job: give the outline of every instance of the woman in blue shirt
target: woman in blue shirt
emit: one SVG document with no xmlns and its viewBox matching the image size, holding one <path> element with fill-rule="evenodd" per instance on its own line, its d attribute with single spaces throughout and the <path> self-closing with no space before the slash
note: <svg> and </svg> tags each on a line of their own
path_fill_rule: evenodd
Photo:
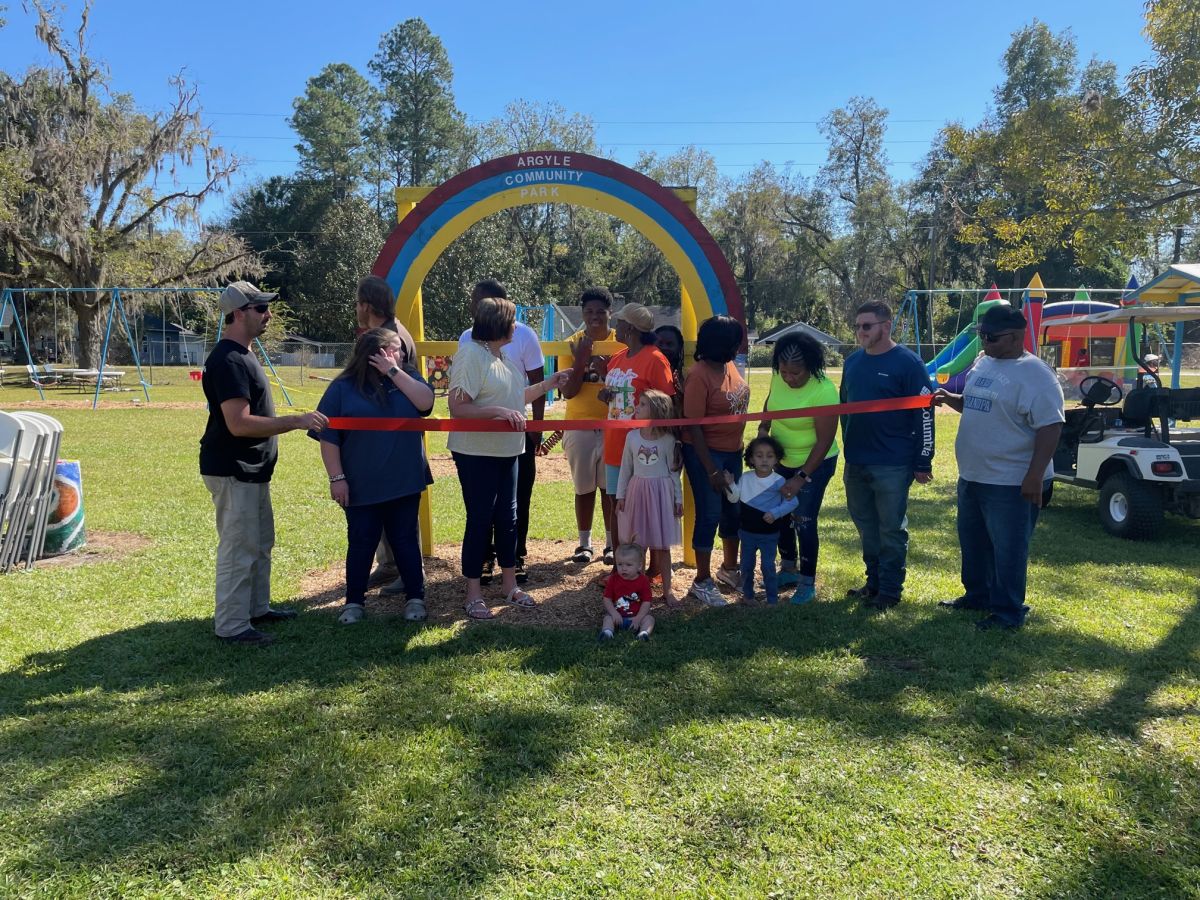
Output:
<svg viewBox="0 0 1200 900">
<path fill-rule="evenodd" d="M 347 519 L 346 605 L 338 621 L 348 625 L 362 620 L 370 570 L 381 534 L 387 533 L 406 592 L 405 618 L 412 622 L 426 619 L 423 566 L 420 551 L 418 516 L 420 496 L 431 480 L 420 431 L 353 431 L 330 429 L 312 435 L 320 440 L 322 460 L 329 476 L 331 498 L 343 508 Z M 419 375 L 395 331 L 374 327 L 361 335 L 347 365 L 328 387 L 317 408 L 328 417 L 425 417 L 433 410 L 433 390 Z"/>
</svg>

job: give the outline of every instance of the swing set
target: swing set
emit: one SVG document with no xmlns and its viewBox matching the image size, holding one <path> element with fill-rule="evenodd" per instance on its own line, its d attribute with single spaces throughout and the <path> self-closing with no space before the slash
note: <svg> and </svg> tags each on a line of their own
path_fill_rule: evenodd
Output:
<svg viewBox="0 0 1200 900">
<path fill-rule="evenodd" d="M 137 334 L 131 326 L 124 299 L 128 295 L 152 294 L 162 297 L 162 322 L 165 329 L 167 295 L 194 294 L 219 296 L 222 288 L 202 287 L 134 288 L 118 287 L 101 289 L 87 288 L 68 288 L 16 287 L 5 288 L 0 296 L 0 321 L 4 320 L 5 313 L 11 308 L 13 325 L 24 349 L 31 382 L 37 390 L 40 398 L 45 399 L 44 387 L 48 376 L 71 375 L 90 384 L 94 378 L 95 386 L 92 408 L 97 409 L 101 390 L 113 371 L 107 364 L 109 348 L 118 314 L 137 370 L 138 383 L 149 403 L 151 382 L 146 380 L 139 355 Z M 109 305 L 98 368 L 93 370 L 49 370 L 39 373 L 28 338 L 26 324 L 28 320 L 27 294 L 50 294 L 54 299 L 55 356 L 57 361 L 58 332 L 57 299 L 60 294 L 69 295 L 74 293 L 107 293 Z M 292 399 L 261 342 L 256 338 L 255 343 L 264 364 L 281 390 L 287 407 L 294 406 Z M 16 293 L 21 293 L 25 310 L 24 323 L 15 298 Z M 217 316 L 216 341 L 220 341 L 223 330 L 223 317 Z M 206 315 L 205 342 L 207 346 L 208 319 Z M 152 379 L 153 353 L 149 364 Z"/>
</svg>

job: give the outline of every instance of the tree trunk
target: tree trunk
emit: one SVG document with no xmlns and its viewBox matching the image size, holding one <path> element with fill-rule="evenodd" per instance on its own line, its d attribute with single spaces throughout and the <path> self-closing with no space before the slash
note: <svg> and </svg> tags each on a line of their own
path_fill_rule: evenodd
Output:
<svg viewBox="0 0 1200 900">
<path fill-rule="evenodd" d="M 70 293 L 70 305 L 76 316 L 78 326 L 77 351 L 77 365 L 82 368 L 98 368 L 100 361 L 100 352 L 106 321 L 102 314 L 107 315 L 107 307 L 100 305 L 100 294 L 90 293 Z"/>
</svg>

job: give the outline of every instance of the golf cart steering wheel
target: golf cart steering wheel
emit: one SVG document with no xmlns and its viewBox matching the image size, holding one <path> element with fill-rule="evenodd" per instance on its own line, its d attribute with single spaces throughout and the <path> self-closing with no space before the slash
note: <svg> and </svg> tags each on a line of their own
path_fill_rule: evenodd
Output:
<svg viewBox="0 0 1200 900">
<path fill-rule="evenodd" d="M 1120 385 L 1105 377 L 1096 375 L 1083 378 L 1078 386 L 1084 404 L 1089 407 L 1098 406 L 1113 406 L 1119 403 L 1123 397 L 1123 391 Z"/>
</svg>

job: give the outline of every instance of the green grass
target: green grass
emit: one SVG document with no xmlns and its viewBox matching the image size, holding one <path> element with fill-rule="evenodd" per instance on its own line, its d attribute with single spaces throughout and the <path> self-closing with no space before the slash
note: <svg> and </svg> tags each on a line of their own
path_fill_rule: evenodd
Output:
<svg viewBox="0 0 1200 900">
<path fill-rule="evenodd" d="M 825 504 L 819 602 L 807 608 L 715 610 L 661 627 L 650 644 L 596 648 L 591 634 L 501 627 L 417 628 L 379 617 L 352 631 L 315 612 L 277 629 L 281 642 L 263 651 L 221 646 L 211 636 L 214 535 L 209 500 L 195 471 L 203 410 L 135 408 L 124 399 L 115 410 L 54 409 L 66 427 L 63 456 L 82 460 L 89 527 L 141 533 L 154 543 L 123 561 L 0 576 L 0 896 L 219 896 L 288 897 L 664 895 L 737 896 L 1179 896 L 1200 894 L 1200 523 L 1172 518 L 1163 541 L 1138 545 L 1109 538 L 1097 526 L 1093 494 L 1060 486 L 1037 531 L 1030 575 L 1032 620 L 1020 634 L 977 634 L 966 618 L 935 608 L 958 587 L 953 504 L 953 416 L 938 416 L 940 452 L 933 486 L 913 489 L 908 603 L 884 615 L 865 615 L 840 597 L 859 580 L 856 539 L 836 480 Z M 275 559 L 275 596 L 294 597 L 304 572 L 338 562 L 345 538 L 311 440 L 285 435 L 273 492 L 279 533 Z M 535 492 L 535 537 L 571 537 L 565 486 L 541 483 Z M 463 527 L 456 483 L 435 484 L 436 542 L 453 541 Z M 766 382 L 752 378 L 756 404 Z"/>
</svg>

